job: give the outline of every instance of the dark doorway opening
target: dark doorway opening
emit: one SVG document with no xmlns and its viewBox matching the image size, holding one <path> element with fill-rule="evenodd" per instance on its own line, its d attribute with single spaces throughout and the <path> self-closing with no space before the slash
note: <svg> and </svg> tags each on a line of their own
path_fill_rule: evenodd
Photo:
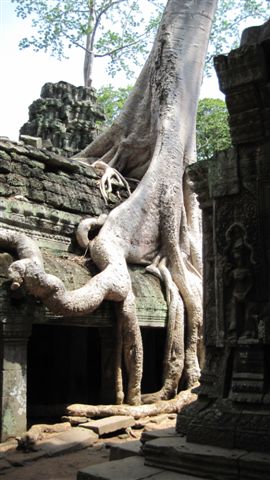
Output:
<svg viewBox="0 0 270 480">
<path fill-rule="evenodd" d="M 27 416 L 29 425 L 36 423 L 48 423 L 60 421 L 61 416 L 65 414 L 65 407 L 69 404 L 76 403 L 97 404 L 114 402 L 114 353 L 115 343 L 114 332 L 112 328 L 106 328 L 42 325 L 33 325 L 32 332 L 28 345 L 27 378 Z M 142 393 L 154 392 L 160 389 L 162 384 L 162 364 L 166 330 L 162 328 L 142 328 L 142 334 L 144 349 L 144 373 L 142 383 Z"/>
<path fill-rule="evenodd" d="M 89 328 L 43 325 L 33 325 L 32 334 L 29 341 L 28 350 L 27 389 L 27 403 L 28 419 L 30 423 L 41 421 L 57 419 L 64 414 L 66 404 L 74 403 L 100 403 L 101 355 L 100 338 L 98 328 Z"/>
</svg>

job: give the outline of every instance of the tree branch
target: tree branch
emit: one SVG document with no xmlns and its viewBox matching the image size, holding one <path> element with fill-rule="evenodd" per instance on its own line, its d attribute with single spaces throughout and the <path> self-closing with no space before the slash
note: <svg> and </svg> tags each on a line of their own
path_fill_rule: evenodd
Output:
<svg viewBox="0 0 270 480">
<path fill-rule="evenodd" d="M 136 44 L 140 42 L 139 41 L 151 31 L 151 29 L 136 37 L 138 39 L 125 45 L 123 45 L 115 49 L 103 54 L 95 54 L 96 59 L 97 58 L 101 58 L 112 55 L 116 53 L 121 50 L 128 48 L 131 46 Z"/>
</svg>

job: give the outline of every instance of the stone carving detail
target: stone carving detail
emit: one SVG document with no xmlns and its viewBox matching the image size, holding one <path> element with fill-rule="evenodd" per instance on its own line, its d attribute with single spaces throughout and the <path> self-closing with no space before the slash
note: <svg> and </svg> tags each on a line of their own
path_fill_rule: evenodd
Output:
<svg viewBox="0 0 270 480">
<path fill-rule="evenodd" d="M 41 97 L 33 102 L 29 108 L 29 121 L 23 125 L 20 131 L 20 135 L 27 135 L 35 137 L 39 137 L 43 139 L 43 145 L 48 149 L 56 153 L 67 156 L 71 156 L 80 151 L 93 141 L 99 123 L 105 120 L 104 112 L 97 106 L 95 91 L 91 88 L 81 87 L 83 86 L 76 87 L 66 82 L 61 81 L 55 84 L 51 83 L 46 83 L 42 88 L 41 93 Z"/>
<path fill-rule="evenodd" d="M 233 147 L 230 151 L 223 152 L 205 164 L 203 182 L 197 178 L 203 167 L 195 165 L 190 167 L 190 175 L 194 180 L 195 188 L 203 213 L 204 241 L 204 313 L 206 341 L 206 358 L 197 392 L 199 396 L 198 404 L 178 415 L 177 431 L 187 434 L 187 441 L 226 447 L 270 452 L 269 420 L 270 416 L 270 376 L 269 372 L 270 358 L 270 234 L 270 172 L 269 163 L 270 141 L 270 82 L 269 71 L 270 51 L 269 20 L 265 25 L 247 31 L 240 47 L 227 55 L 222 55 L 214 59 L 221 89 L 226 95 Z"/>
<path fill-rule="evenodd" d="M 252 249 L 247 241 L 245 228 L 239 223 L 233 223 L 226 232 L 225 262 L 223 272 L 225 291 L 225 323 L 227 327 L 228 340 L 235 340 L 239 338 L 255 338 L 257 335 L 257 328 L 255 318 L 255 304 L 252 297 L 254 282 L 253 268 L 254 264 Z"/>
</svg>

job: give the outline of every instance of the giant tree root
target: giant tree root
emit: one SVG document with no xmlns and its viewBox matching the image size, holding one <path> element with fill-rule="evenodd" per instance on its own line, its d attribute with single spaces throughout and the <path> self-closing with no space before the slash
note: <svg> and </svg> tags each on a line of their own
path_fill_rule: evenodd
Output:
<svg viewBox="0 0 270 480">
<path fill-rule="evenodd" d="M 66 409 L 66 414 L 72 416 L 77 416 L 93 418 L 94 417 L 107 417 L 117 415 L 129 415 L 137 419 L 149 416 L 154 416 L 160 414 L 178 413 L 183 407 L 193 402 L 197 399 L 197 395 L 195 394 L 190 389 L 181 392 L 174 398 L 170 400 L 159 401 L 152 404 L 144 404 L 136 406 L 123 404 L 121 405 L 97 405 L 75 404 L 69 405 Z"/>
</svg>

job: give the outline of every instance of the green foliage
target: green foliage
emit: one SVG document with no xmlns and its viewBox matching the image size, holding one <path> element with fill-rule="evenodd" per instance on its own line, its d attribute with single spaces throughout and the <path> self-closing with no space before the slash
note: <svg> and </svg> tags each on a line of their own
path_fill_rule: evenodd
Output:
<svg viewBox="0 0 270 480">
<path fill-rule="evenodd" d="M 84 49 L 86 56 L 92 54 L 94 58 L 108 57 L 110 60 L 108 66 L 109 73 L 114 76 L 119 69 L 125 71 L 128 77 L 132 75 L 132 68 L 142 62 L 149 49 L 149 45 L 159 23 L 163 9 L 162 0 L 44 0 L 11 0 L 15 5 L 15 10 L 18 17 L 24 18 L 31 17 L 34 34 L 21 40 L 20 48 L 32 47 L 35 51 L 44 50 L 59 59 L 66 58 L 67 48 L 74 46 Z"/>
<path fill-rule="evenodd" d="M 206 160 L 212 158 L 215 152 L 229 148 L 231 144 L 228 121 L 228 113 L 225 102 L 219 99 L 206 98 L 199 101 L 197 117 L 197 124 L 196 128 L 197 132 L 197 160 Z"/>
<path fill-rule="evenodd" d="M 33 47 L 35 51 L 44 50 L 49 52 L 58 59 L 67 58 L 67 49 L 76 46 L 85 50 L 86 54 L 93 53 L 94 58 L 109 57 L 108 72 L 113 77 L 120 69 L 126 73 L 127 78 L 132 78 L 134 65 L 141 65 L 149 49 L 159 23 L 166 0 L 11 0 L 15 5 L 17 16 L 23 18 L 31 17 L 34 34 L 21 40 L 20 44 L 21 48 Z M 211 73 L 213 55 L 228 51 L 239 43 L 240 36 L 244 22 L 250 19 L 255 23 L 261 23 L 268 18 L 269 14 L 268 0 L 220 0 L 212 30 L 206 64 L 206 74 Z"/>
<path fill-rule="evenodd" d="M 97 100 L 99 104 L 103 107 L 105 112 L 106 118 L 105 126 L 109 126 L 121 111 L 126 100 L 133 87 L 129 86 L 116 89 L 112 85 L 108 85 L 97 90 Z"/>
<path fill-rule="evenodd" d="M 253 25 L 262 23 L 268 19 L 270 14 L 269 4 L 269 0 L 237 0 L 237 3 L 233 0 L 220 0 L 218 5 L 209 41 L 209 48 L 206 60 L 205 73 L 210 76 L 213 63 L 213 56 L 230 51 L 233 48 L 238 48 L 242 31 L 245 27 L 247 22 Z"/>
</svg>

